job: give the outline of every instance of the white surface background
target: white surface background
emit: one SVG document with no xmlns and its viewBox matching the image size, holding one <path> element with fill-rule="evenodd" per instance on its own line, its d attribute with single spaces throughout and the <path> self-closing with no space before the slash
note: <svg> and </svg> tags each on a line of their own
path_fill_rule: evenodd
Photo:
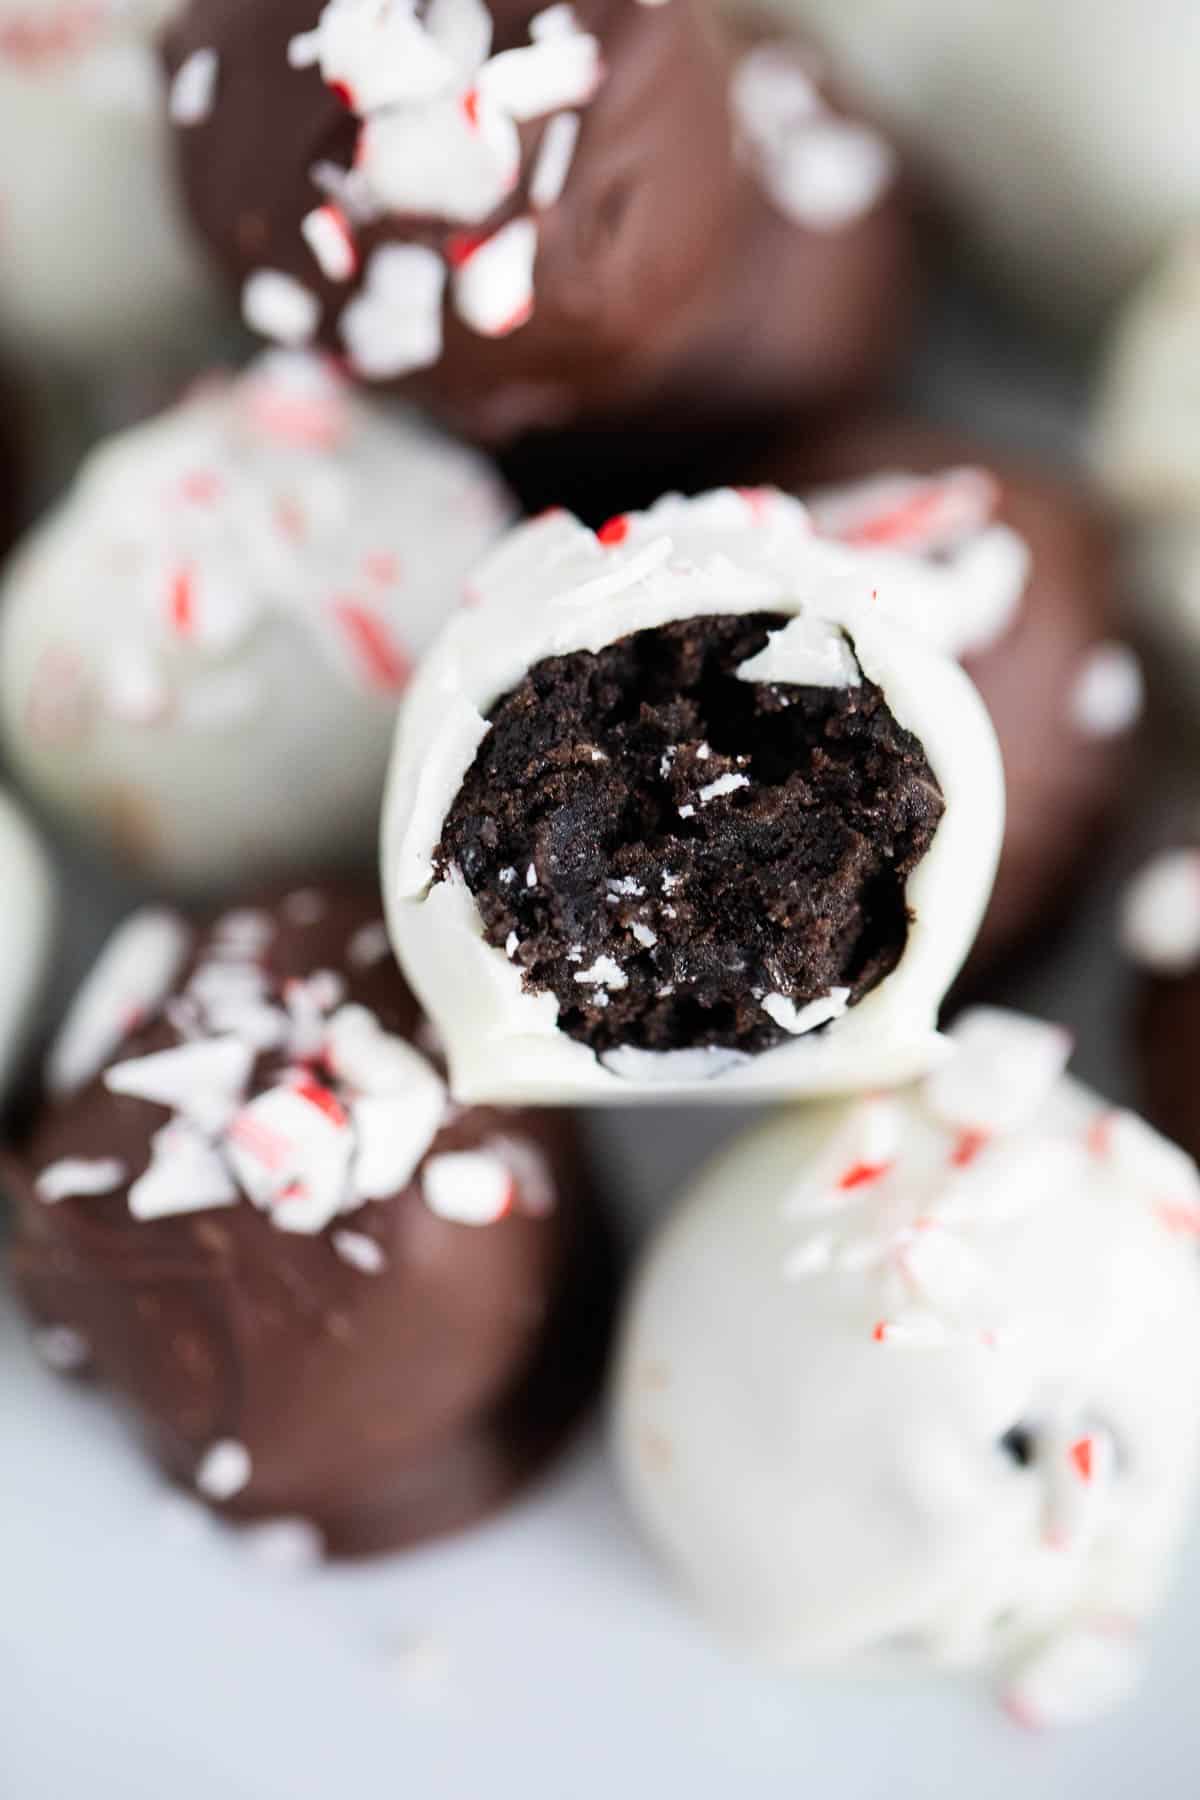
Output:
<svg viewBox="0 0 1200 1800">
<path fill-rule="evenodd" d="M 1182 1800 L 1200 1787 L 1200 1713 L 1192 1648 L 1200 1637 L 1200 1536 L 1192 1545 L 1140 1697 L 1099 1725 L 1035 1739 L 1011 1727 L 979 1684 L 859 1687 L 781 1679 L 743 1666 L 700 1635 L 634 1539 L 595 1428 L 537 1491 L 499 1520 L 447 1544 L 369 1565 L 283 1576 L 258 1565 L 231 1537 L 169 1497 L 102 1398 L 57 1382 L 33 1361 L 11 1301 L 0 1298 L 0 1789 L 3 1800 L 401 1800 L 677 1800 L 959 1800 L 1126 1800 Z M 921 406 L 1006 442 L 1069 456 L 1080 415 L 1079 373 L 960 300 L 933 321 L 912 385 Z M 1121 1045 L 1126 992 L 1112 947 L 1114 875 L 1107 871 L 1055 954 L 1005 987 L 1002 994 L 1079 1031 L 1078 1070 L 1119 1100 L 1131 1091 Z M 731 1111 L 610 1114 L 591 1123 L 593 1149 L 631 1232 L 641 1232 L 706 1152 L 740 1123 Z M 69 945 L 55 987 L 64 996 L 121 901 L 72 863 Z M 1164 785 L 1162 752 L 1129 800 L 1134 834 L 1115 861 L 1128 866 L 1137 840 L 1151 841 L 1184 764 L 1176 756 Z"/>
</svg>

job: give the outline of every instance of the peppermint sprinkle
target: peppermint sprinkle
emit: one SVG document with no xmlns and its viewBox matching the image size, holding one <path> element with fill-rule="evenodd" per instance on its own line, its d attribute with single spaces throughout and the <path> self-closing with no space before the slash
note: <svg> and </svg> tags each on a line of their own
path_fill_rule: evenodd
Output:
<svg viewBox="0 0 1200 1800">
<path fill-rule="evenodd" d="M 244 1490 L 251 1480 L 252 1462 L 249 1449 L 236 1439 L 224 1439 L 216 1442 L 205 1452 L 197 1466 L 194 1477 L 195 1486 L 204 1497 L 216 1503 L 226 1502 Z"/>
<path fill-rule="evenodd" d="M 178 68 L 171 84 L 169 99 L 169 118 L 176 127 L 190 128 L 206 122 L 212 114 L 219 73 L 219 56 L 214 48 L 201 48 L 191 53 Z"/>
<path fill-rule="evenodd" d="M 310 344 L 315 337 L 320 323 L 321 307 L 316 295 L 294 278 L 276 270 L 262 269 L 250 275 L 243 286 L 241 306 L 243 320 L 249 329 L 287 348 L 298 349 Z"/>
<path fill-rule="evenodd" d="M 257 1522 L 240 1528 L 239 1541 L 258 1564 L 275 1573 L 288 1574 L 314 1567 L 322 1561 L 325 1553 L 325 1538 L 317 1525 L 301 1517 L 282 1517 Z"/>
<path fill-rule="evenodd" d="M 350 939 L 346 953 L 348 965 L 357 969 L 369 969 L 387 958 L 390 953 L 390 945 L 386 925 L 380 920 L 359 928 Z"/>
<path fill-rule="evenodd" d="M 363 287 L 343 312 L 338 327 L 354 370 L 367 380 L 390 380 L 437 362 L 442 352 L 442 300 L 447 271 L 440 257 L 422 245 L 385 245 L 372 254 Z"/>
<path fill-rule="evenodd" d="M 40 1200 L 51 1206 L 69 1198 L 108 1194 L 120 1187 L 127 1178 L 128 1171 L 124 1162 L 115 1158 L 94 1159 L 64 1158 L 45 1167 L 36 1179 L 35 1188 Z"/>
<path fill-rule="evenodd" d="M 357 271 L 359 258 L 351 227 L 343 210 L 331 202 L 311 210 L 301 222 L 301 232 L 321 271 L 330 281 L 341 283 L 350 280 Z"/>
<path fill-rule="evenodd" d="M 581 125 L 580 114 L 564 111 L 552 118 L 547 124 L 529 182 L 529 202 L 536 211 L 545 211 L 556 205 L 564 191 L 577 146 Z"/>
<path fill-rule="evenodd" d="M 345 1262 L 365 1275 L 378 1275 L 387 1268 L 387 1259 L 381 1247 L 374 1239 L 363 1233 L 343 1229 L 332 1233 L 331 1242 L 335 1253 Z"/>
<path fill-rule="evenodd" d="M 1116 737 L 1131 729 L 1141 716 L 1145 698 L 1144 681 L 1140 661 L 1130 646 L 1115 642 L 1106 642 L 1097 646 L 1089 653 L 1077 675 L 1068 698 L 1068 713 L 1072 722 L 1083 735 L 1095 738 Z"/>
<path fill-rule="evenodd" d="M 454 276 L 454 306 L 459 317 L 471 329 L 484 336 L 496 338 L 508 336 L 530 320 L 534 299 L 534 267 L 537 251 L 538 226 L 531 218 L 519 218 L 510 221 L 476 247 L 459 265 Z"/>
<path fill-rule="evenodd" d="M 432 1157 L 426 1165 L 422 1177 L 422 1192 L 425 1203 L 440 1219 L 467 1226 L 482 1227 L 499 1221 L 511 1207 L 514 1197 L 514 1184 L 510 1172 L 501 1159 L 482 1151 L 446 1152 Z"/>
<path fill-rule="evenodd" d="M 1128 886 L 1122 903 L 1121 942 L 1126 955 L 1139 966 L 1162 975 L 1183 975 L 1200 961 L 1200 852 L 1188 849 L 1164 852 L 1150 861 Z"/>
<path fill-rule="evenodd" d="M 109 940 L 71 1006 L 47 1059 L 47 1085 L 59 1097 L 76 1091 L 98 1073 L 112 1053 L 132 1030 L 154 1016 L 169 992 L 193 941 L 191 931 L 179 916 L 165 909 L 147 908 L 134 913 Z"/>
</svg>

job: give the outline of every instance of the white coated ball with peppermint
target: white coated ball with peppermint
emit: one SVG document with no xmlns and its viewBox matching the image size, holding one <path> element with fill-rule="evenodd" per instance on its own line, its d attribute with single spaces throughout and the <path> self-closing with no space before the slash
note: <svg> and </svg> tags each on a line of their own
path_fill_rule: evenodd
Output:
<svg viewBox="0 0 1200 1800">
<path fill-rule="evenodd" d="M 0 0 L 0 336 L 14 350 L 90 368 L 111 354 L 140 355 L 184 340 L 201 316 L 208 289 L 201 256 L 187 233 L 168 158 L 168 99 L 155 48 L 156 35 L 178 8 L 178 0 Z"/>
<path fill-rule="evenodd" d="M 103 444 L 87 461 L 72 491 L 17 553 L 5 581 L 0 628 L 0 721 L 19 772 L 54 812 L 146 876 L 200 890 L 370 853 L 395 715 L 417 656 L 467 595 L 467 573 L 509 520 L 512 504 L 489 463 L 404 410 L 384 410 L 357 396 L 326 363 L 309 355 L 274 352 L 237 377 L 213 376 L 160 418 Z"/>
<path fill-rule="evenodd" d="M 1114 1111 L 1063 1074 L 1071 1043 L 1064 1032 L 1016 1014 L 984 1009 L 966 1014 L 952 1034 L 957 1054 L 919 1086 L 836 1106 L 787 1112 L 740 1140 L 700 1176 L 646 1258 L 629 1303 L 615 1380 L 615 1435 L 626 1493 L 647 1534 L 711 1623 L 747 1650 L 790 1669 L 859 1672 L 986 1668 L 996 1672 L 1011 1710 L 1029 1724 L 1073 1720 L 1121 1695 L 1136 1677 L 1141 1645 L 1193 1500 L 1200 1432 L 1199 1180 L 1192 1161 L 1130 1113 Z"/>
<path fill-rule="evenodd" d="M 47 968 L 52 939 L 55 905 L 53 878 L 43 849 L 21 812 L 7 795 L 0 790 L 0 866 L 4 887 L 4 953 L 0 963 L 0 1091 L 12 1080 Z"/>
</svg>

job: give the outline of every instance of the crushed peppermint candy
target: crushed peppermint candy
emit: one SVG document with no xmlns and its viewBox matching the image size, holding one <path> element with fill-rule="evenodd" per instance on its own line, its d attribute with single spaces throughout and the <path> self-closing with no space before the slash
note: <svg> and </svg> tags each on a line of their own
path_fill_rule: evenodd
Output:
<svg viewBox="0 0 1200 1800">
<path fill-rule="evenodd" d="M 500 227 L 493 235 L 472 246 L 456 264 L 453 279 L 454 308 L 459 318 L 479 335 L 503 338 L 523 326 L 532 315 L 534 300 L 534 268 L 537 252 L 538 233 L 536 222 L 530 218 L 517 218 Z"/>
<path fill-rule="evenodd" d="M 1132 729 L 1142 714 L 1145 697 L 1144 679 L 1140 661 L 1131 647 L 1117 642 L 1106 642 L 1093 647 L 1078 670 L 1068 697 L 1067 707 L 1070 720 L 1083 735 L 1096 738 L 1116 737 Z"/>
<path fill-rule="evenodd" d="M 1163 852 L 1152 859 L 1128 885 L 1121 907 L 1121 943 L 1126 955 L 1139 966 L 1162 975 L 1182 975 L 1200 964 L 1200 850 L 1179 849 Z"/>
<path fill-rule="evenodd" d="M 196 1489 L 206 1498 L 217 1503 L 227 1502 L 235 1497 L 249 1485 L 252 1475 L 252 1460 L 247 1446 L 236 1439 L 228 1438 L 217 1441 L 208 1448 L 197 1465 L 194 1476 Z"/>
<path fill-rule="evenodd" d="M 307 213 L 301 223 L 301 232 L 323 275 L 333 282 L 341 283 L 350 280 L 358 270 L 359 259 L 352 228 L 344 210 L 332 202 L 328 202 Z"/>
<path fill-rule="evenodd" d="M 510 1211 L 515 1197 L 515 1182 L 507 1163 L 499 1156 L 480 1150 L 442 1153 L 429 1159 L 422 1173 L 422 1192 L 425 1203 L 438 1217 L 451 1223 L 480 1227 L 496 1223 Z"/>
<path fill-rule="evenodd" d="M 546 211 L 557 204 L 565 190 L 578 141 L 582 121 L 579 113 L 563 112 L 551 119 L 546 127 L 529 182 L 529 201 L 535 211 Z"/>
<path fill-rule="evenodd" d="M 290 349 L 300 349 L 312 343 L 320 326 L 321 306 L 316 295 L 293 277 L 277 270 L 261 269 L 253 272 L 247 279 L 242 290 L 241 309 L 244 322 L 250 330 Z"/>
<path fill-rule="evenodd" d="M 332 1232 L 331 1244 L 336 1254 L 345 1262 L 362 1274 L 375 1275 L 382 1273 L 387 1268 L 387 1258 L 382 1248 L 374 1239 L 363 1233 L 345 1229 Z"/>
<path fill-rule="evenodd" d="M 216 49 L 205 47 L 192 52 L 178 67 L 171 84 L 169 98 L 169 118 L 176 127 L 190 128 L 202 124 L 210 118 L 213 110 L 219 75 L 219 58 Z"/>
<path fill-rule="evenodd" d="M 119 1188 L 127 1180 L 128 1170 L 124 1162 L 116 1158 L 63 1158 L 43 1168 L 35 1180 L 35 1190 L 39 1199 L 52 1206 L 66 1199 L 109 1194 Z"/>
<path fill-rule="evenodd" d="M 75 998 L 48 1055 L 46 1073 L 48 1087 L 56 1096 L 73 1093 L 93 1078 L 124 1039 L 160 1009 L 192 946 L 192 930 L 177 914 L 161 908 L 146 908 L 132 914 L 109 940 Z"/>
<path fill-rule="evenodd" d="M 743 56 L 734 73 L 730 98 L 741 150 L 776 209 L 798 226 L 820 232 L 842 231 L 860 222 L 878 205 L 895 182 L 899 162 L 893 149 L 871 126 L 836 115 L 825 101 L 802 61 L 785 43 L 759 44 Z"/>
<path fill-rule="evenodd" d="M 353 369 L 366 380 L 390 380 L 438 362 L 442 351 L 442 305 L 447 271 L 439 256 L 421 245 L 385 245 L 372 253 L 360 291 L 341 314 L 338 328 Z"/>
</svg>

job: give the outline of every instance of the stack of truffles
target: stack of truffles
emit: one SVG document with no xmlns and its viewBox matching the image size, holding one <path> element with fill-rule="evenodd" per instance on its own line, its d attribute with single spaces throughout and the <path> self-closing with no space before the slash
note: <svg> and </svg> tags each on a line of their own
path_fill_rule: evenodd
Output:
<svg viewBox="0 0 1200 1800">
<path fill-rule="evenodd" d="M 614 1455 L 629 1504 L 680 1584 L 730 1638 L 797 1671 L 984 1668 L 1025 1723 L 1077 1719 L 1127 1690 L 1192 1505 L 1200 1456 L 1200 1177 L 1185 1151 L 1068 1078 L 1068 1033 L 981 1000 L 1073 911 L 1129 781 L 1143 693 L 1108 512 L 1084 485 L 886 409 L 881 384 L 903 354 L 920 284 L 909 172 L 807 36 L 677 0 L 169 0 L 87 8 L 0 0 L 0 140 L 60 121 L 75 149 L 60 185 L 87 228 L 53 234 L 46 158 L 17 159 L 0 184 L 24 249 L 0 262 L 0 340 L 87 381 L 94 420 L 194 336 L 245 326 L 265 341 L 234 371 L 207 365 L 165 411 L 89 440 L 73 483 L 8 556 L 0 584 L 0 728 L 10 765 L 54 827 L 139 890 L 11 1109 L 4 1182 L 14 1214 L 9 1266 L 46 1362 L 112 1390 L 168 1478 L 279 1555 L 367 1555 L 467 1526 L 506 1503 L 561 1448 L 603 1383 L 619 1296 L 621 1222 L 587 1168 L 576 1109 L 607 1107 L 610 1132 L 653 1132 L 659 1103 L 781 1103 L 695 1180 L 633 1274 L 612 1378 Z M 1200 877 L 1187 850 L 1130 896 L 1125 941 L 1149 964 L 1148 1065 L 1200 1021 L 1200 992 L 1162 983 L 1200 965 Z M 52 883 L 38 846 L 5 801 L 0 842 L 10 912 L 0 990 L 0 1071 L 15 1073 L 51 948 Z M 1141 439 L 1127 446 L 1129 353 L 1101 457 L 1133 488 Z M 1150 1100 L 1165 1129 L 1200 1147 L 1189 1092 Z M 24 458 L 0 445 L 0 522 Z"/>
</svg>

